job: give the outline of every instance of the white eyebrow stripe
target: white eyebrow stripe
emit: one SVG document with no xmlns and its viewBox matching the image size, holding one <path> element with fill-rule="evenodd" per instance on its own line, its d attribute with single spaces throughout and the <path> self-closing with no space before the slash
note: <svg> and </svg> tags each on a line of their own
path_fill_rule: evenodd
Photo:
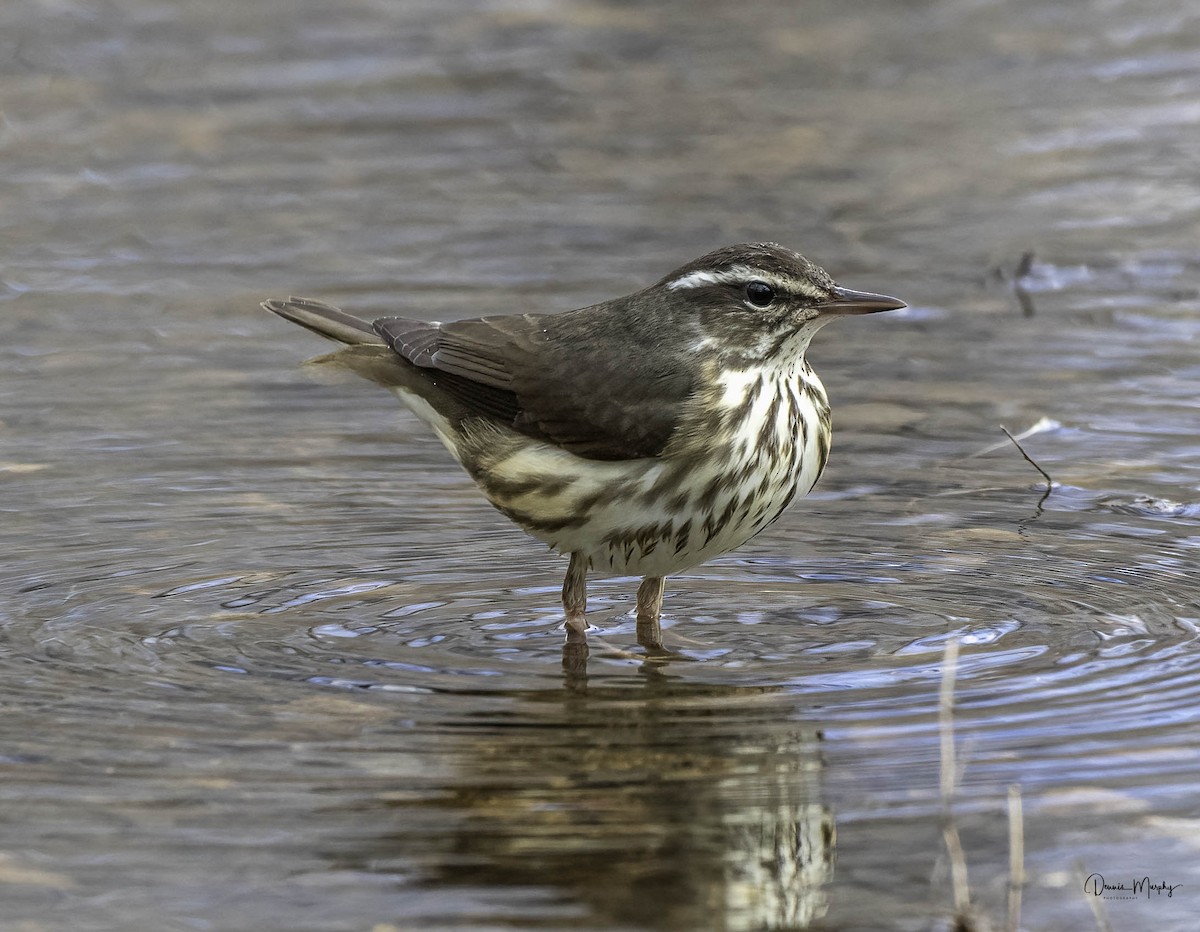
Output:
<svg viewBox="0 0 1200 932">
<path fill-rule="evenodd" d="M 714 273 L 710 271 L 695 271 L 672 281 L 666 286 L 670 290 L 689 289 L 717 283 L 728 280 L 728 277 L 718 277 L 718 273 Z"/>
<path fill-rule="evenodd" d="M 702 287 L 706 285 L 721 284 L 732 284 L 744 282 L 757 278 L 775 284 L 780 284 L 773 280 L 774 276 L 767 276 L 760 270 L 747 266 L 735 266 L 723 271 L 701 270 L 695 271 L 674 280 L 667 285 L 668 289 L 673 290 Z"/>
<path fill-rule="evenodd" d="M 782 277 L 750 266 L 741 265 L 718 271 L 708 270 L 693 271 L 668 283 L 666 287 L 670 290 L 690 289 L 717 284 L 739 284 L 754 280 L 763 281 L 782 292 L 817 298 L 823 297 L 811 284 L 789 277 Z"/>
</svg>

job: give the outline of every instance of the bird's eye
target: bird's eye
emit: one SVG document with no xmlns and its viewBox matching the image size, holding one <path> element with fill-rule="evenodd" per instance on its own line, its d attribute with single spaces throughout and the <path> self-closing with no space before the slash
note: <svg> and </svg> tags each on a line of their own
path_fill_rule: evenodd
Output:
<svg viewBox="0 0 1200 932">
<path fill-rule="evenodd" d="M 756 307 L 765 308 L 773 302 L 776 296 L 774 288 L 760 280 L 752 280 L 745 287 L 746 296 L 749 302 Z"/>
</svg>

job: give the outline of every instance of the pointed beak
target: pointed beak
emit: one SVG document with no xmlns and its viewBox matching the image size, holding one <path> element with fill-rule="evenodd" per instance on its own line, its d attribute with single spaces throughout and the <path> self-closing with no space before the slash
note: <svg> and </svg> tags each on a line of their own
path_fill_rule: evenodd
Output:
<svg viewBox="0 0 1200 932">
<path fill-rule="evenodd" d="M 908 305 L 899 299 L 885 295 L 835 287 L 829 300 L 822 302 L 818 307 L 822 313 L 841 315 L 865 314 L 904 308 Z"/>
</svg>

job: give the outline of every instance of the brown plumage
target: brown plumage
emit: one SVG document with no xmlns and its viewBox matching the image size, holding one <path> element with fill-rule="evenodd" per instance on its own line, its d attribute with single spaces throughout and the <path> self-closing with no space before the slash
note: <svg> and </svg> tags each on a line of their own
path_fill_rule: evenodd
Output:
<svg viewBox="0 0 1200 932">
<path fill-rule="evenodd" d="M 563 592 L 569 635 L 583 640 L 587 569 L 644 575 L 637 604 L 643 643 L 656 644 L 664 576 L 735 548 L 771 522 L 795 497 L 807 493 L 823 469 L 829 446 L 829 411 L 824 390 L 803 355 L 814 332 L 835 316 L 904 307 L 898 299 L 839 288 L 825 272 L 798 254 L 772 243 L 725 247 L 683 266 L 646 289 L 598 305 L 558 314 L 495 316 L 439 324 L 389 316 L 368 323 L 320 302 L 294 298 L 264 302 L 265 309 L 348 346 L 327 358 L 391 389 L 430 425 L 495 506 L 531 534 L 572 557 Z"/>
</svg>

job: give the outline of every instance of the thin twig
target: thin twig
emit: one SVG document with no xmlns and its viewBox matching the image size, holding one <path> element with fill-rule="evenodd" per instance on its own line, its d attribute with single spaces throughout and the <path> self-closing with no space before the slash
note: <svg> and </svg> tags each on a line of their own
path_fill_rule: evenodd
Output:
<svg viewBox="0 0 1200 932">
<path fill-rule="evenodd" d="M 1001 430 L 1016 447 L 1026 461 L 1036 469 L 1043 477 L 1047 483 L 1047 491 L 1053 490 L 1054 481 L 1047 471 L 1044 469 L 1029 455 L 1015 436 L 1004 426 L 1000 425 Z"/>
<path fill-rule="evenodd" d="M 1023 809 L 1020 787 L 1015 784 L 1008 787 L 1009 867 L 1009 878 L 1007 908 L 1007 932 L 1019 932 L 1022 896 L 1022 889 L 1025 882 L 1024 865 L 1024 840 Z"/>
<path fill-rule="evenodd" d="M 1060 422 L 1048 417 L 1043 416 L 1031 426 L 1015 435 L 1017 440 L 1024 440 L 1037 434 L 1057 430 L 1063 426 Z M 973 458 L 989 454 L 1008 447 L 1007 441 L 998 441 L 968 455 L 964 458 Z"/>
<path fill-rule="evenodd" d="M 1023 252 L 1015 269 L 1013 275 L 1014 281 L 1019 282 L 1027 278 L 1031 275 L 1034 263 L 1036 258 L 1036 254 L 1034 250 L 1028 250 Z"/>
<path fill-rule="evenodd" d="M 1033 250 L 1029 250 L 1023 253 L 1014 271 L 1012 283 L 1012 290 L 1018 302 L 1025 317 L 1034 317 L 1036 310 L 1032 296 L 1025 286 L 1025 282 L 1030 278 L 1036 256 Z"/>
<path fill-rule="evenodd" d="M 999 427 L 1018 450 L 1025 460 L 1033 466 L 1046 480 L 1046 488 L 1037 502 L 1035 512 L 1031 517 L 1020 522 L 1018 526 L 1019 535 L 1025 538 L 1027 525 L 1041 516 L 1044 510 L 1044 505 L 1055 487 L 1055 483 L 1051 476 L 1027 453 L 1017 438 L 1002 425 Z"/>
</svg>

